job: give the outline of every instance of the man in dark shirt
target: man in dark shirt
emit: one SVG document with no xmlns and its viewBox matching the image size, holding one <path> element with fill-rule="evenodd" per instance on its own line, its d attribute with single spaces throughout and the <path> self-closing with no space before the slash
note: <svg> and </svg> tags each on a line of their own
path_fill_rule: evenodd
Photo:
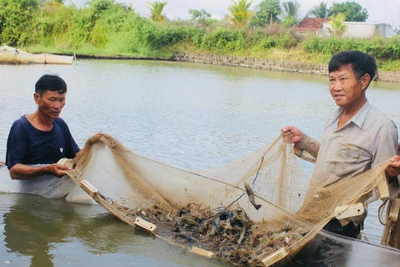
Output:
<svg viewBox="0 0 400 267">
<path fill-rule="evenodd" d="M 35 85 L 34 101 L 37 105 L 37 110 L 33 113 L 25 115 L 14 122 L 9 133 L 7 144 L 6 160 L 6 164 L 10 171 L 10 175 L 12 179 L 21 180 L 29 180 L 39 176 L 49 174 L 59 177 L 63 176 L 68 167 L 57 163 L 62 158 L 74 158 L 79 149 L 71 134 L 67 125 L 59 116 L 66 102 L 67 86 L 64 80 L 56 75 L 50 75 L 48 74 L 41 77 Z"/>
</svg>

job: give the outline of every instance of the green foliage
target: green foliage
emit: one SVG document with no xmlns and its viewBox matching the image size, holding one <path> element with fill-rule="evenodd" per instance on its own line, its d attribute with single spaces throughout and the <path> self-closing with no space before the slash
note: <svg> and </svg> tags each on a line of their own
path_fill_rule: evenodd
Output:
<svg viewBox="0 0 400 267">
<path fill-rule="evenodd" d="M 308 15 L 315 16 L 313 17 L 320 18 L 327 18 L 328 16 L 328 10 L 327 6 L 328 2 L 321 1 L 318 5 L 314 6 L 308 13 Z"/>
<path fill-rule="evenodd" d="M 114 0 L 92 0 L 92 1 L 88 3 L 90 8 L 92 9 L 94 14 L 98 16 L 99 15 L 103 12 L 108 10 L 111 9 L 114 4 Z"/>
<path fill-rule="evenodd" d="M 339 51 L 346 50 L 359 50 L 364 52 L 370 54 L 378 59 L 389 60 L 400 60 L 400 37 L 394 37 L 389 39 L 381 38 L 375 38 L 371 40 L 363 39 L 340 39 L 335 37 L 325 38 L 321 38 L 315 37 L 310 39 L 303 41 L 302 46 L 305 52 L 330 54 L 331 55 Z"/>
<path fill-rule="evenodd" d="M 243 30 L 229 30 L 225 28 L 219 27 L 218 29 L 210 33 L 204 35 L 201 42 L 200 46 L 202 49 L 214 51 L 229 51 L 240 50 L 245 47 L 245 38 Z"/>
<path fill-rule="evenodd" d="M 102 11 L 99 15 L 92 29 L 89 37 L 90 43 L 97 47 L 104 47 L 119 33 L 125 22 L 130 14 L 135 14 L 130 9 L 126 9 L 125 7 L 117 5 L 113 5 L 107 9 Z"/>
<path fill-rule="evenodd" d="M 70 22 L 71 24 L 69 28 L 70 36 L 69 41 L 72 47 L 77 47 L 84 44 L 89 43 L 90 37 L 91 32 L 95 26 L 96 18 L 93 12 L 93 10 L 89 9 L 80 9 L 72 16 Z"/>
<path fill-rule="evenodd" d="M 65 6 L 57 2 L 52 2 L 48 1 L 41 10 L 40 15 L 33 19 L 33 27 L 37 30 L 31 33 L 32 40 L 37 44 L 41 44 L 43 46 L 68 46 L 69 42 L 68 32 L 69 30 L 70 19 L 73 15 L 76 10 L 76 6 Z"/>
<path fill-rule="evenodd" d="M 335 16 L 331 17 L 331 21 L 329 21 L 329 25 L 330 24 L 332 28 L 327 28 L 331 35 L 335 35 L 340 38 L 341 38 L 345 31 L 346 31 L 347 27 L 344 23 L 344 22 L 346 18 L 344 14 L 342 13 L 340 13 Z"/>
<path fill-rule="evenodd" d="M 295 21 L 295 17 L 287 16 L 281 24 L 274 23 L 266 27 L 272 21 L 276 20 L 281 11 L 279 0 L 262 0 L 255 10 L 256 14 L 251 23 L 252 28 L 232 28 L 229 19 L 215 22 L 208 13 L 203 10 L 192 12 L 192 21 L 168 21 L 164 23 L 156 23 L 135 13 L 132 8 L 118 3 L 114 0 L 92 0 L 83 8 L 78 8 L 73 5 L 62 5 L 62 1 L 24 0 L 0 0 L 0 44 L 4 42 L 16 46 L 28 46 L 38 52 L 43 51 L 56 51 L 66 53 L 72 52 L 93 55 L 121 55 L 168 56 L 173 51 L 185 49 L 199 51 L 206 51 L 228 55 L 238 55 L 249 54 L 266 55 L 275 49 L 287 50 L 292 49 L 303 50 L 305 54 L 314 53 L 328 57 L 339 50 L 356 49 L 369 53 L 379 60 L 391 61 L 389 68 L 398 68 L 400 57 L 400 37 L 388 39 L 376 38 L 371 40 L 328 38 L 315 38 L 302 41 L 295 38 L 285 26 L 291 26 Z M 243 1 L 246 11 L 249 7 L 249 1 Z M 206 23 L 199 26 L 205 19 Z"/>
<path fill-rule="evenodd" d="M 150 12 L 151 12 L 149 16 L 152 21 L 157 22 L 163 22 L 166 20 L 166 16 L 163 14 L 162 13 L 164 8 L 167 4 L 167 2 L 161 2 L 158 1 L 154 2 L 146 2 L 149 8 L 150 8 Z"/>
<path fill-rule="evenodd" d="M 233 4 L 227 9 L 231 12 L 231 16 L 230 20 L 232 21 L 235 26 L 243 28 L 243 27 L 247 26 L 253 16 L 253 12 L 249 10 L 252 3 L 252 1 L 244 0 L 237 0 L 237 3 L 233 0 L 232 0 Z"/>
<path fill-rule="evenodd" d="M 288 1 L 282 2 L 283 13 L 284 13 L 285 18 L 288 17 L 293 17 L 297 18 L 298 14 L 298 11 L 300 7 L 300 3 L 298 1 L 294 0 L 295 1 Z"/>
<path fill-rule="evenodd" d="M 298 11 L 300 7 L 300 3 L 298 1 L 294 0 L 295 1 L 288 1 L 282 2 L 282 8 L 284 16 L 282 23 L 284 27 L 291 27 L 296 25 L 297 23 L 298 25 L 298 18 L 297 20 L 298 15 Z"/>
<path fill-rule="evenodd" d="M 133 12 L 127 14 L 128 15 L 121 26 L 118 32 L 110 35 L 108 45 L 113 46 L 119 51 L 124 51 L 128 53 L 142 53 L 149 50 L 152 42 L 155 38 L 154 34 L 155 32 L 155 24 L 148 20 L 140 16 Z"/>
<path fill-rule="evenodd" d="M 335 16 L 340 13 L 344 14 L 346 18 L 346 21 L 352 21 L 365 22 L 368 18 L 368 11 L 359 4 L 353 1 L 348 1 L 344 3 L 333 3 L 333 5 L 329 8 L 328 13 L 329 16 Z"/>
<path fill-rule="evenodd" d="M 121 13 L 120 16 L 115 19 L 115 13 L 111 13 L 107 16 L 103 16 L 96 24 L 92 36 L 97 36 L 96 42 L 91 42 L 97 46 L 110 47 L 114 47 L 121 53 L 126 52 L 124 53 L 154 54 L 153 52 L 166 47 L 169 47 L 179 42 L 185 41 L 192 42 L 199 42 L 204 34 L 204 31 L 191 26 L 183 26 L 183 27 L 166 24 L 162 24 L 154 23 L 133 12 L 129 12 L 125 13 Z"/>
<path fill-rule="evenodd" d="M 297 17 L 291 16 L 286 16 L 284 20 L 282 21 L 282 25 L 285 27 L 291 27 L 297 25 L 298 23 Z"/>
<path fill-rule="evenodd" d="M 308 39 L 303 41 L 302 44 L 303 49 L 307 52 L 316 53 L 320 53 L 333 55 L 335 53 L 342 50 L 348 50 L 355 49 L 355 46 L 359 45 L 358 44 L 358 43 L 348 39 L 339 39 L 335 37 L 325 38 L 313 37 L 315 38 Z"/>
<path fill-rule="evenodd" d="M 199 10 L 192 9 L 188 11 L 191 16 L 191 21 L 195 22 L 196 26 L 201 26 L 205 27 L 211 24 L 213 20 L 211 18 L 211 14 L 210 14 L 203 9 Z"/>
<path fill-rule="evenodd" d="M 279 20 L 279 15 L 280 15 L 282 11 L 281 10 L 280 0 L 262 0 L 255 8 L 255 14 L 251 22 L 251 25 L 257 27 L 263 27 L 270 23 L 270 25 L 274 22 L 278 22 Z"/>
<path fill-rule="evenodd" d="M 376 38 L 366 47 L 365 51 L 370 54 L 380 59 L 399 60 L 400 58 L 400 38 L 398 35 L 397 37 L 393 37 L 389 39 L 381 38 Z"/>
<path fill-rule="evenodd" d="M 259 41 L 254 47 L 255 50 L 262 50 L 274 48 L 284 49 L 288 49 L 293 48 L 297 46 L 298 42 L 291 34 L 287 33 L 286 33 L 282 35 L 274 35 L 266 36 Z"/>
<path fill-rule="evenodd" d="M 163 26 L 159 26 L 156 31 L 155 38 L 150 46 L 154 49 L 159 49 L 163 47 L 170 46 L 182 41 L 192 41 L 201 38 L 204 34 L 204 32 L 193 27 L 179 27 Z"/>
<path fill-rule="evenodd" d="M 267 35 L 266 32 L 260 29 L 253 31 L 247 31 L 235 29 L 229 29 L 222 27 L 218 27 L 214 32 L 207 33 L 203 36 L 201 44 L 199 46 L 201 49 L 211 51 L 215 53 L 234 52 L 245 51 L 243 50 L 249 49 L 255 51 L 265 51 L 274 48 L 287 49 L 296 47 L 298 45 L 298 41 L 288 32 L 283 32 L 277 35 Z"/>
<path fill-rule="evenodd" d="M 34 31 L 31 23 L 33 19 L 37 13 L 39 4 L 37 0 L 0 0 L 0 43 L 6 43 L 13 46 L 19 46 L 23 44 L 28 44 L 32 42 L 31 38 L 30 33 Z"/>
</svg>

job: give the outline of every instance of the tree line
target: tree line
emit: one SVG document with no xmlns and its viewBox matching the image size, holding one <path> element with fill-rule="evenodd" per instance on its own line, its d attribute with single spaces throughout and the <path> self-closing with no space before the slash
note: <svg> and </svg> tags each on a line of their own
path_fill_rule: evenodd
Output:
<svg viewBox="0 0 400 267">
<path fill-rule="evenodd" d="M 298 24 L 301 19 L 299 16 L 300 2 L 296 0 L 291 1 L 269 0 L 263 0 L 251 10 L 252 0 L 231 0 L 232 4 L 228 8 L 229 13 L 228 17 L 234 25 L 241 27 L 249 26 L 254 26 L 263 27 L 274 22 L 280 22 L 288 26 L 292 26 Z M 334 3 L 328 8 L 328 2 L 321 1 L 319 4 L 310 9 L 306 15 L 311 17 L 322 18 L 334 17 L 341 13 L 346 17 L 346 21 L 350 21 L 365 22 L 368 18 L 368 11 L 358 3 L 351 1 L 340 3 Z M 151 13 L 150 18 L 154 21 L 159 22 L 167 20 L 167 15 L 162 14 L 164 7 L 169 3 L 157 1 L 153 3 L 149 3 Z M 189 10 L 192 20 L 203 23 L 212 22 L 211 15 L 203 9 L 199 10 Z M 152 18 L 162 18 L 160 20 Z"/>
<path fill-rule="evenodd" d="M 136 13 L 134 7 L 119 3 L 114 0 L 90 0 L 82 9 L 62 0 L 0 0 L 0 44 L 4 43 L 17 47 L 24 47 L 41 52 L 73 53 L 91 55 L 134 55 L 167 57 L 178 51 L 207 52 L 218 54 L 241 55 L 259 57 L 267 56 L 272 49 L 291 50 L 295 49 L 310 53 L 328 55 L 342 49 L 358 49 L 370 53 L 383 60 L 398 60 L 400 56 L 400 38 L 364 40 L 351 40 L 335 38 L 310 38 L 302 39 L 293 32 L 293 26 L 299 22 L 298 11 L 301 3 L 295 1 L 263 0 L 251 9 L 252 2 L 247 0 L 233 0 L 223 18 L 215 19 L 205 9 L 188 11 L 189 19 L 170 20 L 163 10 L 168 3 L 158 1 L 145 3 L 149 9 L 148 18 Z M 345 16 L 347 21 L 365 21 L 368 17 L 368 11 L 355 2 L 351 1 L 327 7 L 327 2 L 322 2 L 309 11 L 308 16 L 319 17 L 332 17 Z"/>
</svg>

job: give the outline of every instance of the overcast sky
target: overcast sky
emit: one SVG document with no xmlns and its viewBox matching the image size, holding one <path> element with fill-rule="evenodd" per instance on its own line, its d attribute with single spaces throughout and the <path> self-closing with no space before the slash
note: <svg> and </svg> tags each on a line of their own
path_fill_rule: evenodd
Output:
<svg viewBox="0 0 400 267">
<path fill-rule="evenodd" d="M 166 2 L 168 3 L 164 9 L 164 13 L 169 19 L 184 18 L 189 18 L 189 13 L 187 12 L 191 9 L 204 9 L 214 17 L 217 18 L 222 18 L 224 15 L 229 13 L 227 9 L 233 2 L 230 0 L 159 0 L 162 2 Z M 396 26 L 400 26 L 400 0 L 356 0 L 360 5 L 368 10 L 369 16 L 367 22 L 382 22 L 391 24 Z M 132 4 L 135 11 L 143 15 L 147 16 L 150 12 L 145 2 L 153 2 L 156 0 L 115 0 L 119 3 Z M 304 17 L 307 12 L 314 6 L 320 3 L 322 0 L 297 0 L 300 4 L 300 16 Z M 88 1 L 86 0 L 70 0 L 79 6 L 81 6 Z M 328 3 L 329 8 L 333 2 L 337 3 L 346 2 L 345 0 L 338 0 L 334 1 L 330 0 L 324 0 Z M 262 0 L 253 0 L 252 8 L 260 2 Z"/>
</svg>

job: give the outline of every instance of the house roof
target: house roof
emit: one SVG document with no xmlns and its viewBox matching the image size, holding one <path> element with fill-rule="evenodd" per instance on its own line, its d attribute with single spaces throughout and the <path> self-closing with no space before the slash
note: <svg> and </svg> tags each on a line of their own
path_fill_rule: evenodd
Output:
<svg viewBox="0 0 400 267">
<path fill-rule="evenodd" d="M 294 30 L 301 31 L 317 31 L 323 27 L 323 23 L 326 22 L 330 21 L 330 19 L 324 18 L 313 18 L 305 17 L 295 28 L 294 26 Z"/>
</svg>

